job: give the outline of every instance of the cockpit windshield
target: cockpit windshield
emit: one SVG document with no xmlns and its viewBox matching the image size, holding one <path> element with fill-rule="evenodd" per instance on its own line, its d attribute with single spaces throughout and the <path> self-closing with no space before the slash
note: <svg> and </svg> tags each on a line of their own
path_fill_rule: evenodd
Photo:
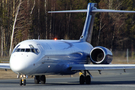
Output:
<svg viewBox="0 0 135 90">
<path fill-rule="evenodd" d="M 39 54 L 39 50 L 38 49 L 33 47 L 33 45 L 28 45 L 31 47 L 29 48 L 21 48 L 17 47 L 14 52 L 31 52 L 37 54 Z"/>
<path fill-rule="evenodd" d="M 39 50 L 35 48 L 31 49 L 32 48 L 18 48 L 18 50 L 17 48 L 15 52 L 32 52 L 38 54 L 39 52 Z"/>
</svg>

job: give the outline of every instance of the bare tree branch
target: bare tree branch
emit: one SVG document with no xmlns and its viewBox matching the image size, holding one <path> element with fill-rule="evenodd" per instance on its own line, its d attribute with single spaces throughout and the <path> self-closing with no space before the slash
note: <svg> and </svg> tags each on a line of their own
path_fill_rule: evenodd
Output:
<svg viewBox="0 0 135 90">
<path fill-rule="evenodd" d="M 17 19 L 18 14 L 20 9 L 21 3 L 22 5 L 22 0 L 19 0 L 19 4 L 17 8 L 17 11 L 15 16 L 15 20 L 14 20 L 12 32 L 10 45 L 9 55 L 11 55 L 12 49 L 13 40 L 15 27 Z"/>
</svg>

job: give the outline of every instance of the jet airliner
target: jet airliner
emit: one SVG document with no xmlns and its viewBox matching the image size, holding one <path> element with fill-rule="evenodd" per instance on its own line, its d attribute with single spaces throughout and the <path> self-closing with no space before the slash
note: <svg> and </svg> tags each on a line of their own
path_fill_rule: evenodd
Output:
<svg viewBox="0 0 135 90">
<path fill-rule="evenodd" d="M 125 13 L 135 13 L 135 11 L 114 10 L 98 9 L 96 8 L 97 4 L 95 3 L 89 3 L 87 7 L 87 9 L 81 10 L 76 10 L 56 11 L 50 11 L 47 13 L 67 13 L 86 12 L 87 14 L 86 19 L 82 34 L 79 40 L 34 40 L 36 39 L 31 40 L 27 40 L 23 41 L 16 45 L 11 55 L 9 63 L 0 63 L 0 68 L 3 69 L 10 69 L 17 74 L 18 78 L 22 78 L 20 80 L 20 85 L 26 85 L 26 80 L 27 76 L 31 75 L 35 76 L 34 79 L 35 84 L 40 84 L 38 83 L 45 84 L 46 82 L 46 76 L 44 76 L 49 74 L 53 75 L 57 74 L 60 75 L 71 75 L 80 72 L 84 73 L 81 75 L 79 80 L 80 84 L 85 84 L 83 83 L 90 84 L 91 82 L 91 78 L 92 76 L 90 72 L 91 71 L 113 70 L 121 69 L 125 71 L 127 69 L 135 69 L 135 65 L 133 64 L 111 64 L 113 55 L 111 51 L 108 49 L 104 47 L 100 46 L 93 47 L 89 42 L 91 42 L 92 30 L 93 30 L 94 16 L 96 12 L 104 12 Z M 91 61 L 94 64 L 90 64 Z"/>
</svg>

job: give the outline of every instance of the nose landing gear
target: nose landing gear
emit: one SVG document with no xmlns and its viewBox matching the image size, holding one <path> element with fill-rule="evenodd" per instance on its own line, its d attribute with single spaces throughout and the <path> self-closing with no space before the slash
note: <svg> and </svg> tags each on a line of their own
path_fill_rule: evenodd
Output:
<svg viewBox="0 0 135 90">
<path fill-rule="evenodd" d="M 20 75 L 20 79 L 21 77 L 20 82 L 20 86 L 24 85 L 25 87 L 26 83 L 26 75 Z"/>
</svg>

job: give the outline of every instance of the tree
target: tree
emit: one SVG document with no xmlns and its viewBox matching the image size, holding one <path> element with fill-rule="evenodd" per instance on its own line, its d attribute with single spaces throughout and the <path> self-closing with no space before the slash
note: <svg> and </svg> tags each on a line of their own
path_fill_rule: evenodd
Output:
<svg viewBox="0 0 135 90">
<path fill-rule="evenodd" d="M 14 32 L 17 20 L 18 14 L 20 9 L 21 3 L 22 5 L 22 0 L 19 0 L 19 2 L 15 16 L 14 22 L 13 25 L 12 33 L 11 37 L 10 48 L 9 55 L 11 55 L 11 52 L 13 47 L 11 46 L 13 46 L 13 42 Z"/>
</svg>

